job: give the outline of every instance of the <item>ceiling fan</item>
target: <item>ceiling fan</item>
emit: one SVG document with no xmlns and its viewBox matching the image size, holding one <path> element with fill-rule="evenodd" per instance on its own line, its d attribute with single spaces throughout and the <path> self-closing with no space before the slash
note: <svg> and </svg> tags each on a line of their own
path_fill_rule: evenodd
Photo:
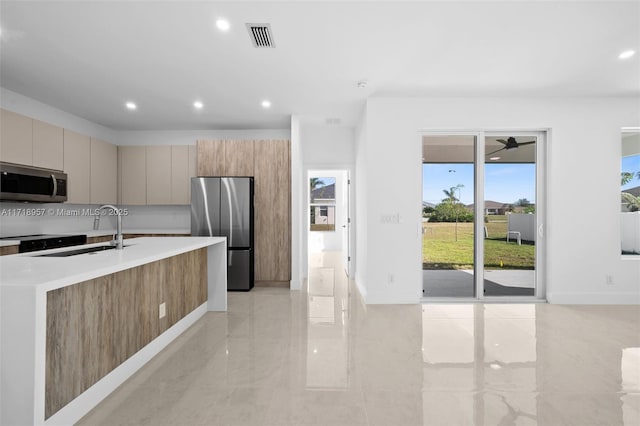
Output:
<svg viewBox="0 0 640 426">
<path fill-rule="evenodd" d="M 505 150 L 517 149 L 519 147 L 525 145 L 533 144 L 537 141 L 517 142 L 517 140 L 513 137 L 508 137 L 508 139 L 507 140 L 501 139 L 497 139 L 497 142 L 503 143 L 504 147 L 490 153 L 486 154 L 487 156 L 492 155 L 500 151 Z"/>
</svg>

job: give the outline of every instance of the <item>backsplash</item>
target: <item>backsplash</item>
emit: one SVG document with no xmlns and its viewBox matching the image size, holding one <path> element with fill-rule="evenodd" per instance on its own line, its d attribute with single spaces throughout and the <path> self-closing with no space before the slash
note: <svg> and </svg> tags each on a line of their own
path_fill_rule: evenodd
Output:
<svg viewBox="0 0 640 426">
<path fill-rule="evenodd" d="M 70 204 L 50 203 L 52 204 L 0 202 L 0 237 L 40 234 L 50 234 L 76 232 L 82 233 L 93 230 L 94 214 L 99 205 Z M 174 229 L 190 229 L 190 207 L 186 205 L 146 206 L 132 206 L 118 205 L 119 208 L 126 209 L 126 215 L 122 217 L 123 229 L 139 232 L 147 229 L 151 230 Z M 99 230 L 115 229 L 116 221 L 114 216 L 101 215 Z"/>
</svg>

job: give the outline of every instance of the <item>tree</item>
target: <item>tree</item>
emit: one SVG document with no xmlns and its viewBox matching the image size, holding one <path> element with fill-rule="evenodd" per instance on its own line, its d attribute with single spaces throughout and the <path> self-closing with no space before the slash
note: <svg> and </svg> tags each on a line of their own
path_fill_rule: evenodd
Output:
<svg viewBox="0 0 640 426">
<path fill-rule="evenodd" d="M 621 172 L 621 186 L 626 184 L 630 182 L 634 177 L 635 175 L 639 180 L 640 178 L 640 171 L 636 172 Z"/>
<path fill-rule="evenodd" d="M 518 199 L 515 203 L 516 206 L 523 207 L 527 207 L 531 205 L 531 203 L 528 199 L 524 198 L 520 198 L 522 199 Z"/>
<path fill-rule="evenodd" d="M 435 211 L 434 207 L 428 206 L 424 206 L 422 211 L 423 213 L 423 217 L 427 217 L 427 216 Z"/>
<path fill-rule="evenodd" d="M 310 178 L 310 190 L 312 191 L 325 184 L 324 183 L 320 178 L 313 177 L 315 178 Z"/>
<path fill-rule="evenodd" d="M 460 190 L 459 189 L 464 187 L 464 185 L 460 184 L 459 184 L 454 187 L 451 187 L 448 191 L 447 189 L 443 189 L 443 191 L 447 198 L 443 199 L 443 202 L 447 202 L 454 203 L 458 201 L 459 201 L 457 197 L 455 195 L 456 190 Z"/>
<path fill-rule="evenodd" d="M 626 204 L 630 212 L 635 212 L 640 210 L 640 197 L 634 196 L 633 194 L 625 192 L 621 192 L 621 201 Z M 635 176 L 640 180 L 640 171 L 636 172 L 621 172 L 621 186 L 631 182 Z"/>
<path fill-rule="evenodd" d="M 637 197 L 632 194 L 626 192 L 622 192 L 621 195 L 622 202 L 626 203 L 627 207 L 631 212 L 635 212 L 640 210 L 640 197 Z"/>
</svg>

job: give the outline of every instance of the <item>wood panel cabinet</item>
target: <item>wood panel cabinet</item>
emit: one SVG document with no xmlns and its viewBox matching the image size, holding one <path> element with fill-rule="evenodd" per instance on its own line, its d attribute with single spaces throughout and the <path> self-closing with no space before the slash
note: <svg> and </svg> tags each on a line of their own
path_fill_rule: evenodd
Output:
<svg viewBox="0 0 640 426">
<path fill-rule="evenodd" d="M 64 165 L 63 152 L 63 128 L 37 120 L 33 120 L 33 166 L 59 170 L 63 170 Z"/>
<path fill-rule="evenodd" d="M 87 237 L 87 241 L 86 244 L 90 244 L 99 243 L 109 242 L 114 239 L 112 235 L 104 235 L 106 236 L 101 236 Z"/>
<path fill-rule="evenodd" d="M 254 140 L 226 140 L 224 143 L 224 156 L 225 160 L 223 170 L 223 176 L 253 176 L 254 170 Z"/>
<path fill-rule="evenodd" d="M 67 202 L 74 204 L 89 204 L 91 200 L 90 195 L 91 167 L 91 145 L 89 137 L 64 129 L 63 134 L 63 169 L 68 176 L 67 190 L 68 196 Z"/>
<path fill-rule="evenodd" d="M 171 204 L 172 200 L 172 146 L 146 146 L 146 203 L 152 205 L 162 205 Z"/>
<path fill-rule="evenodd" d="M 28 165 L 32 165 L 33 159 L 33 120 L 28 117 L 9 111 L 2 109 L 0 119 L 0 161 Z"/>
<path fill-rule="evenodd" d="M 224 140 L 206 140 L 208 141 L 199 140 L 197 143 L 197 176 L 224 176 L 225 148 Z"/>
<path fill-rule="evenodd" d="M 290 144 L 288 140 L 271 140 L 267 141 L 256 141 L 254 145 L 255 209 L 255 281 L 289 281 L 291 277 L 291 234 L 290 201 L 291 197 L 290 160 Z"/>
<path fill-rule="evenodd" d="M 19 252 L 19 246 L 17 245 L 13 245 L 9 246 L 6 246 L 0 247 L 0 256 L 18 254 Z"/>
<path fill-rule="evenodd" d="M 120 195 L 120 204 L 131 205 L 144 205 L 147 203 L 146 196 L 147 196 L 146 185 L 147 180 L 146 175 L 146 146 L 118 146 L 118 159 Z"/>
<path fill-rule="evenodd" d="M 45 419 L 51 416 L 198 307 L 207 301 L 207 249 L 203 248 L 47 292 L 46 299 L 46 350 L 44 367 L 45 387 Z M 166 316 L 159 318 L 158 307 L 163 302 L 166 307 Z"/>
<path fill-rule="evenodd" d="M 213 141 L 197 141 L 197 166 L 198 176 L 254 176 L 255 188 L 255 196 L 254 200 L 255 210 L 254 224 L 255 228 L 255 282 L 283 283 L 291 280 L 291 219 L 290 215 L 291 183 L 290 160 L 290 142 L 286 140 L 263 140 L 259 141 L 245 140 L 215 140 Z"/>
<path fill-rule="evenodd" d="M 118 159 L 117 150 L 117 146 L 111 144 L 97 139 L 91 138 L 91 160 L 90 199 L 92 204 L 115 204 L 117 201 L 117 163 Z"/>
</svg>

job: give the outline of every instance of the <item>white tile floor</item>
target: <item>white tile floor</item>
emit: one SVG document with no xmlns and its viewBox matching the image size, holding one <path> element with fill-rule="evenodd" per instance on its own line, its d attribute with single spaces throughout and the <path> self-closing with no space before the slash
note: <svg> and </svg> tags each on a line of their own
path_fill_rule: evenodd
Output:
<svg viewBox="0 0 640 426">
<path fill-rule="evenodd" d="M 86 425 L 522 425 L 640 425 L 640 306 L 569 306 L 540 304 L 394 305 L 363 305 L 353 285 L 346 281 L 337 257 L 326 253 L 313 263 L 308 291 L 291 292 L 280 288 L 256 288 L 248 293 L 229 293 L 229 312 L 208 314 L 79 422 Z"/>
</svg>

